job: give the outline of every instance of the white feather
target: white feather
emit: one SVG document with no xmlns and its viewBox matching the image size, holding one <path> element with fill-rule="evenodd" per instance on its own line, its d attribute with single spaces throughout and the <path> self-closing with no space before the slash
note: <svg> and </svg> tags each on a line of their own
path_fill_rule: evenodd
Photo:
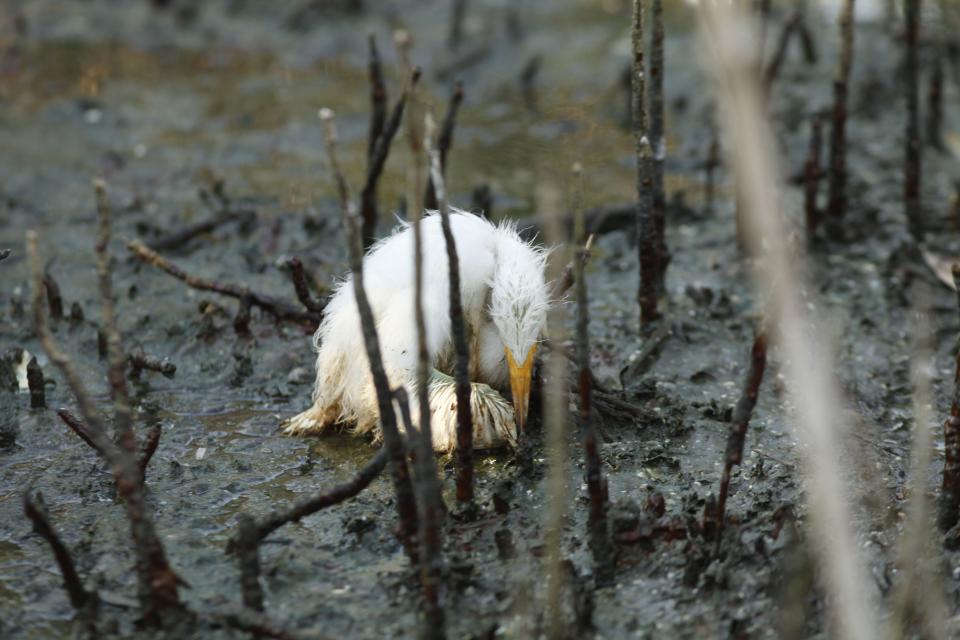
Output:
<svg viewBox="0 0 960 640">
<path fill-rule="evenodd" d="M 550 299 L 544 279 L 546 252 L 521 240 L 513 223 L 497 225 L 469 213 L 454 209 L 449 218 L 460 261 L 461 295 L 470 346 L 471 381 L 504 391 L 509 383 L 504 348 L 509 348 L 515 359 L 522 361 L 543 331 Z M 317 351 L 317 377 L 313 395 L 314 407 L 287 422 L 287 434 L 318 432 L 338 423 L 352 424 L 357 432 L 367 433 L 379 427 L 376 398 L 360 328 L 352 281 L 350 275 L 336 287 L 313 342 Z M 413 229 L 402 223 L 391 235 L 373 246 L 364 260 L 364 283 L 377 326 L 385 368 L 392 387 L 403 385 L 414 399 L 417 336 L 414 318 Z M 449 306 L 448 260 L 439 215 L 428 214 L 422 221 L 424 268 L 423 304 L 430 364 L 439 371 L 451 374 L 454 362 Z M 488 422 L 496 418 L 501 424 L 474 424 L 478 449 L 508 443 L 501 405 L 510 405 L 487 397 L 488 407 L 479 407 L 474 416 L 483 415 Z M 434 422 L 435 447 L 444 450 L 451 448 L 450 427 L 455 431 L 455 420 L 450 423 L 445 399 L 431 397 L 432 411 L 439 420 Z M 444 385 L 431 385 L 431 396 L 450 392 Z M 484 394 L 474 393 L 473 407 Z M 442 403 L 445 415 L 436 415 Z"/>
</svg>

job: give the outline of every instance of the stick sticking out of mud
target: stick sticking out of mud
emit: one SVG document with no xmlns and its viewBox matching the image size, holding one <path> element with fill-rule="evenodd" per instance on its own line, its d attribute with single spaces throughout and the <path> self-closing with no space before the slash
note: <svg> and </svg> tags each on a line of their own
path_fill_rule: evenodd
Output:
<svg viewBox="0 0 960 640">
<path fill-rule="evenodd" d="M 649 136 L 646 103 L 644 56 L 644 0 L 633 0 L 632 51 L 633 60 L 632 77 L 633 112 L 633 129 L 635 138 L 637 170 L 637 187 L 636 224 L 640 278 L 638 288 L 638 300 L 640 308 L 641 326 L 659 318 L 658 301 L 658 271 L 656 229 L 656 222 L 653 210 L 653 153 Z"/>
<path fill-rule="evenodd" d="M 321 109 L 319 114 L 324 126 L 324 137 L 327 153 L 341 205 L 348 243 L 353 285 L 359 313 L 365 346 L 376 391 L 384 446 L 388 453 L 389 464 L 397 498 L 398 523 L 397 536 L 415 566 L 419 558 L 417 546 L 417 512 L 413 488 L 406 459 L 406 453 L 397 425 L 389 384 L 382 361 L 380 345 L 372 310 L 365 290 L 363 276 L 363 250 L 360 232 L 360 218 L 356 205 L 351 198 L 349 188 L 341 170 L 337 155 L 337 138 L 333 110 Z"/>
<path fill-rule="evenodd" d="M 38 492 L 34 495 L 33 490 L 27 490 L 23 495 L 24 514 L 32 521 L 33 531 L 39 535 L 45 540 L 52 550 L 64 580 L 64 588 L 68 595 L 72 605 L 78 612 L 86 610 L 92 605 L 96 609 L 97 593 L 86 590 L 78 573 L 70 552 L 50 523 L 49 516 L 42 494 Z"/>
<path fill-rule="evenodd" d="M 822 117 L 818 112 L 811 120 L 811 133 L 807 156 L 804 167 L 804 199 L 805 221 L 808 241 L 813 239 L 821 221 L 821 212 L 817 202 L 822 175 L 821 160 L 822 138 Z"/>
<path fill-rule="evenodd" d="M 848 88 L 853 60 L 854 28 L 854 0 L 845 0 L 839 15 L 840 51 L 837 63 L 834 81 L 834 100 L 831 115 L 830 160 L 828 212 L 831 223 L 837 228 L 846 210 L 846 129 L 848 94 Z"/>
<path fill-rule="evenodd" d="M 957 339 L 954 390 L 951 406 L 950 415 L 944 423 L 944 466 L 939 521 L 942 530 L 946 531 L 956 525 L 960 519 L 960 338 Z M 960 265 L 955 264 L 952 268 L 952 274 L 955 286 L 958 292 L 958 308 L 960 308 Z"/>
<path fill-rule="evenodd" d="M 784 24 L 780 34 L 776 48 L 773 55 L 764 72 L 764 83 L 768 94 L 777 78 L 786 55 L 789 45 L 795 34 L 799 34 L 799 30 L 803 22 L 803 13 L 799 10 L 793 11 Z"/>
<path fill-rule="evenodd" d="M 135 437 L 132 424 L 132 414 L 126 376 L 126 360 L 113 301 L 111 264 L 109 250 L 112 228 L 111 211 L 106 191 L 106 182 L 97 178 L 93 183 L 98 213 L 98 229 L 95 251 L 99 290 L 101 302 L 102 324 L 108 347 L 108 368 L 107 375 L 115 410 L 116 430 L 119 442 L 131 455 L 135 450 Z"/>
<path fill-rule="evenodd" d="M 411 212 L 410 220 L 414 231 L 414 316 L 417 333 L 417 363 L 416 376 L 419 431 L 416 443 L 415 477 L 418 489 L 417 504 L 419 508 L 420 562 L 420 578 L 425 614 L 421 629 L 421 637 L 440 639 L 445 637 L 445 616 L 441 600 L 443 566 L 441 529 L 444 512 L 440 482 L 437 476 L 436 459 L 433 449 L 429 387 L 430 366 L 423 301 L 423 239 L 422 226 L 423 208 L 422 187 L 425 183 L 427 154 L 424 133 L 424 109 L 418 92 L 414 86 L 410 91 L 406 127 L 406 134 L 411 156 L 409 185 Z"/>
<path fill-rule="evenodd" d="M 445 180 L 442 170 L 442 151 L 433 136 L 435 132 L 432 118 L 428 114 L 426 128 L 428 152 L 430 158 L 431 186 L 437 201 L 448 259 L 450 306 L 449 310 L 456 361 L 454 375 L 456 383 L 457 413 L 457 468 L 456 487 L 457 501 L 464 505 L 473 505 L 474 494 L 473 479 L 474 472 L 473 457 L 473 421 L 471 405 L 471 386 L 469 378 L 469 353 L 460 290 L 460 266 L 457 248 L 450 224 L 450 215 L 446 192 Z"/>
<path fill-rule="evenodd" d="M 705 173 L 704 200 L 704 207 L 703 212 L 705 216 L 713 213 L 716 188 L 716 170 L 720 167 L 721 160 L 719 134 L 718 130 L 715 124 L 711 124 L 710 128 L 711 132 L 710 144 L 708 149 L 707 156 L 703 166 Z"/>
<path fill-rule="evenodd" d="M 844 430 L 845 413 L 835 378 L 834 360 L 823 339 L 811 338 L 818 327 L 802 292 L 810 290 L 799 275 L 805 271 L 792 256 L 780 215 L 779 172 L 773 133 L 766 115 L 751 46 L 744 46 L 741 3 L 713 2 L 700 4 L 701 32 L 707 52 L 705 56 L 715 77 L 721 114 L 731 140 L 737 140 L 736 148 L 727 148 L 730 164 L 743 179 L 744 218 L 752 255 L 763 255 L 763 267 L 753 270 L 761 299 L 768 300 L 766 311 L 772 332 L 783 351 L 783 371 L 794 402 L 797 433 L 807 445 L 801 448 L 806 481 L 811 547 L 817 555 L 831 620 L 838 636 L 867 640 L 881 635 L 876 623 L 871 584 L 853 528 L 836 436 Z"/>
<path fill-rule="evenodd" d="M 724 459 L 724 464 L 716 506 L 716 511 L 713 518 L 718 546 L 725 521 L 725 512 L 733 466 L 741 465 L 746 436 L 753 410 L 756 404 L 767 361 L 767 336 L 761 320 L 761 325 L 756 331 L 751 351 L 751 357 L 744 381 L 743 391 L 734 409 Z"/>
<path fill-rule="evenodd" d="M 593 378 L 590 366 L 589 319 L 588 290 L 584 271 L 588 253 L 583 219 L 582 194 L 582 166 L 578 163 L 573 166 L 575 231 L 574 238 L 581 245 L 574 259 L 577 303 L 577 315 L 576 324 L 580 433 L 584 451 L 587 484 L 590 506 L 588 525 L 589 544 L 593 557 L 597 579 L 600 584 L 608 584 L 613 578 L 614 568 L 614 555 L 608 529 L 607 516 L 608 491 L 606 481 L 603 475 L 597 432 L 592 411 L 592 384 Z"/>
<path fill-rule="evenodd" d="M 158 423 L 151 428 L 143 442 L 140 449 L 140 456 L 139 461 L 141 472 L 146 479 L 146 472 L 150 462 L 158 447 L 162 432 L 162 425 Z"/>
<path fill-rule="evenodd" d="M 375 36 L 372 32 L 368 37 L 369 55 L 369 74 L 371 93 L 371 118 L 368 139 L 367 160 L 371 162 L 378 141 L 383 132 L 387 111 L 387 91 L 384 79 L 382 66 Z"/>
<path fill-rule="evenodd" d="M 436 144 L 439 156 L 440 174 L 445 177 L 446 171 L 448 154 L 453 141 L 453 137 L 456 121 L 456 117 L 464 96 L 462 83 L 457 82 L 454 87 L 447 112 L 444 118 Z M 440 206 L 431 169 L 427 184 L 426 194 L 424 200 L 424 208 L 428 210 L 438 210 Z"/>
<path fill-rule="evenodd" d="M 943 94 L 944 64 L 942 48 L 939 44 L 935 47 L 934 57 L 931 63 L 931 69 L 928 82 L 927 94 L 926 137 L 926 143 L 938 150 L 944 149 L 943 123 Z"/>
<path fill-rule="evenodd" d="M 366 178 L 361 194 L 362 236 L 364 250 L 376 240 L 376 226 L 378 218 L 377 191 L 377 185 L 388 157 L 393 139 L 402 121 L 408 95 L 418 83 L 421 75 L 420 69 L 418 68 L 412 72 L 411 77 L 391 113 L 375 143 L 369 159 Z"/>
<path fill-rule="evenodd" d="M 63 303 L 61 291 L 58 284 L 48 269 L 44 274 L 43 283 L 45 288 L 50 316 L 53 320 L 61 320 L 63 317 Z"/>
<path fill-rule="evenodd" d="M 657 294 L 662 297 L 666 292 L 665 279 L 667 270 L 671 257 L 666 242 L 665 230 L 666 220 L 666 197 L 664 179 L 664 167 L 666 155 L 665 119 L 664 110 L 664 82 L 666 70 L 664 56 L 664 43 L 665 35 L 663 19 L 663 0 L 653 0 L 652 13 L 652 35 L 649 70 L 650 79 L 649 90 L 649 111 L 650 137 L 653 153 L 653 213 L 655 228 L 656 253 L 655 257 Z"/>
<path fill-rule="evenodd" d="M 468 2 L 467 0 L 453 0 L 451 8 L 451 12 L 448 31 L 447 44 L 448 48 L 452 51 L 458 49 L 463 40 L 463 24 L 466 13 Z"/>
<path fill-rule="evenodd" d="M 288 262 L 291 272 L 291 277 L 298 300 L 299 300 L 308 311 L 318 314 L 322 314 L 326 305 L 326 301 L 317 300 L 312 294 L 308 283 L 308 279 L 301 260 L 296 257 L 292 257 Z"/>
<path fill-rule="evenodd" d="M 919 104 L 919 58 L 920 0 L 906 0 L 904 5 L 905 17 L 905 52 L 903 78 L 907 118 L 905 130 L 904 167 L 904 209 L 910 231 L 915 240 L 922 241 L 924 224 L 920 198 L 921 184 L 922 141 L 920 131 Z"/>
<path fill-rule="evenodd" d="M 135 380 L 139 380 L 141 374 L 144 369 L 160 373 L 167 378 L 172 378 L 175 374 L 177 369 L 176 365 L 167 360 L 145 354 L 142 350 L 132 352 L 129 356 L 130 377 Z"/>
<path fill-rule="evenodd" d="M 259 545 L 272 533 L 286 524 L 299 521 L 303 518 L 352 498 L 364 490 L 385 468 L 388 458 L 385 446 L 350 480 L 318 494 L 302 499 L 286 509 L 278 510 L 259 520 L 245 513 L 240 515 L 236 532 L 227 545 L 227 553 L 237 556 L 241 571 L 241 588 L 244 605 L 256 611 L 263 611 L 263 592 L 259 581 L 260 573 Z"/>
<path fill-rule="evenodd" d="M 46 408 L 45 398 L 44 377 L 42 370 L 37 361 L 36 357 L 32 357 L 28 363 L 26 371 L 28 386 L 30 397 L 31 408 Z"/>
<path fill-rule="evenodd" d="M 547 589 L 544 617 L 547 637 L 554 638 L 564 637 L 563 595 L 568 575 L 564 569 L 563 524 L 567 508 L 566 471 L 567 460 L 568 402 L 567 354 L 564 349 L 550 349 L 545 366 L 545 380 L 544 423 L 547 464 L 546 494 L 547 502 L 544 525 L 544 542 L 546 557 Z M 560 279 L 565 257 L 568 237 L 558 216 L 547 213 L 544 217 L 543 226 L 547 243 L 558 248 L 548 265 L 548 282 Z M 566 335 L 563 305 L 553 304 L 548 314 L 548 333 L 554 345 L 562 345 Z"/>
<path fill-rule="evenodd" d="M 138 596 L 144 621 L 150 626 L 162 626 L 174 623 L 184 611 L 178 592 L 179 579 L 167 562 L 165 550 L 153 524 L 151 509 L 145 497 L 143 478 L 138 460 L 126 446 L 117 446 L 106 434 L 103 420 L 82 378 L 71 361 L 56 343 L 47 323 L 42 304 L 43 276 L 40 264 L 37 233 L 31 230 L 26 233 L 27 254 L 32 276 L 32 295 L 34 330 L 50 360 L 55 364 L 72 390 L 87 426 L 86 435 L 111 467 L 118 493 L 124 500 L 131 527 L 138 579 Z M 106 306 L 113 303 L 104 299 L 110 291 L 101 278 L 101 304 Z M 115 406 L 115 419 L 119 421 L 123 407 Z M 114 326 L 106 329 L 108 336 L 117 330 Z M 105 236 L 101 229 L 98 242 Z M 110 279 L 108 269 L 105 278 Z"/>
<path fill-rule="evenodd" d="M 319 313 L 302 309 L 297 305 L 269 295 L 250 290 L 243 286 L 230 283 L 223 283 L 190 274 L 157 253 L 138 240 L 131 240 L 127 242 L 127 249 L 140 260 L 164 271 L 195 289 L 209 291 L 238 299 L 249 297 L 251 304 L 272 314 L 279 319 L 292 321 L 318 323 L 321 318 Z"/>
</svg>

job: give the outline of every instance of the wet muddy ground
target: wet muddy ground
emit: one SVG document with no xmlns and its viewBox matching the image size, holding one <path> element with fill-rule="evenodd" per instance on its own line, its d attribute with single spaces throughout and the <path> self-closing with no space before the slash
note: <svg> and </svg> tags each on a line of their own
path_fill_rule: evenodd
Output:
<svg viewBox="0 0 960 640">
<path fill-rule="evenodd" d="M 313 359 L 309 324 L 279 321 L 254 309 L 249 338 L 233 331 L 237 301 L 193 289 L 128 257 L 122 238 L 150 238 L 214 214 L 199 193 L 221 180 L 232 208 L 255 212 L 255 220 L 224 226 L 165 256 L 189 271 L 296 300 L 284 262 L 298 255 L 323 291 L 345 268 L 343 237 L 315 114 L 320 105 L 337 110 L 349 178 L 358 189 L 363 173 L 367 122 L 366 33 L 375 32 L 388 65 L 391 101 L 401 87 L 391 31 L 402 26 L 413 34 L 413 59 L 424 67 L 427 91 L 442 114 L 454 78 L 464 81 L 466 97 L 451 153 L 448 179 L 454 205 L 471 208 L 474 189 L 485 184 L 493 195 L 491 217 L 524 217 L 566 209 L 571 162 L 584 163 L 587 207 L 628 203 L 634 195 L 634 151 L 621 76 L 629 54 L 629 2 L 470 3 L 459 47 L 448 48 L 447 4 L 396 1 L 299 12 L 310 3 L 211 2 L 192 12 L 186 2 L 158 12 L 148 2 L 6 3 L 0 33 L 0 245 L 14 250 L 0 265 L 0 348 L 22 347 L 37 355 L 47 381 L 47 409 L 32 409 L 26 392 L 0 391 L 0 637 L 68 637 L 73 613 L 49 550 L 22 515 L 21 492 L 40 489 L 82 573 L 105 594 L 102 635 L 130 635 L 135 623 L 135 584 L 127 523 L 104 465 L 55 416 L 74 399 L 38 345 L 24 311 L 30 301 L 22 234 L 34 227 L 67 306 L 78 303 L 87 319 L 58 321 L 54 331 L 106 407 L 108 394 L 97 346 L 98 307 L 93 256 L 95 213 L 91 176 L 104 176 L 115 213 L 114 282 L 126 345 L 176 363 L 175 376 L 146 372 L 134 385 L 138 428 L 163 424 L 163 438 L 148 471 L 150 498 L 172 565 L 188 585 L 182 596 L 197 610 L 240 604 L 239 569 L 224 549 L 241 511 L 259 515 L 350 477 L 376 449 L 347 435 L 304 439 L 279 436 L 278 422 L 309 406 Z M 572 561 L 570 634 L 606 637 L 803 637 L 826 632 L 823 605 L 802 533 L 805 515 L 796 439 L 786 418 L 776 349 L 747 438 L 747 455 L 732 484 L 728 528 L 718 551 L 697 532 L 705 500 L 717 490 L 730 415 L 741 386 L 758 313 L 746 263 L 736 249 L 730 176 L 720 167 L 715 205 L 706 211 L 704 166 L 712 138 L 711 95 L 688 10 L 667 2 L 668 240 L 674 255 L 668 276 L 670 335 L 645 371 L 628 367 L 639 350 L 636 253 L 629 229 L 600 235 L 589 270 L 594 372 L 603 385 L 645 408 L 634 420 L 603 422 L 603 451 L 619 557 L 614 585 L 593 589 L 585 526 L 587 512 L 581 448 L 572 433 L 565 551 Z M 935 418 L 948 413 L 957 320 L 954 293 L 936 282 L 913 250 L 900 203 L 903 114 L 897 64 L 901 44 L 880 21 L 858 22 L 850 117 L 850 205 L 845 242 L 822 242 L 809 254 L 810 302 L 827 320 L 855 429 L 843 441 L 860 541 L 879 597 L 890 592 L 904 510 L 913 418 L 909 377 L 911 285 L 929 283 L 937 354 Z M 395 537 L 392 486 L 384 476 L 355 499 L 277 531 L 262 548 L 267 613 L 286 628 L 323 637 L 402 637 L 416 634 L 418 594 L 415 578 Z M 528 637 L 543 598 L 543 473 L 521 474 L 506 451 L 478 459 L 479 520 L 446 525 L 450 637 Z M 769 102 L 787 180 L 802 169 L 811 113 L 829 105 L 835 40 L 832 15 L 811 8 L 820 61 L 809 66 L 792 50 Z M 934 246 L 945 254 L 960 250 L 949 204 L 956 172 L 957 85 L 947 80 L 947 149 L 925 152 L 922 191 Z M 398 137 L 381 186 L 381 210 L 394 209 L 404 191 L 409 153 Z M 946 551 L 943 568 L 951 613 L 956 611 L 958 558 Z M 787 187 L 783 210 L 798 223 L 803 212 L 800 187 Z M 445 461 L 445 494 L 453 505 L 453 464 Z M 943 455 L 934 457 L 927 486 L 933 494 Z M 785 13 L 776 8 L 767 42 L 772 42 Z M 538 69 L 528 91 L 519 79 L 532 66 Z M 941 430 L 925 424 L 941 452 Z"/>
</svg>

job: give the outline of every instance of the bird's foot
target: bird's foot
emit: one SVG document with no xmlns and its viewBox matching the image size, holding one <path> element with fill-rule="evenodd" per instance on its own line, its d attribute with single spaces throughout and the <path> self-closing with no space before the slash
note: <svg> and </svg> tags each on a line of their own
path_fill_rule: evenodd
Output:
<svg viewBox="0 0 960 640">
<path fill-rule="evenodd" d="M 323 433 L 331 424 L 326 411 L 315 406 L 309 409 L 281 423 L 280 427 L 284 435 L 293 436 L 299 436 Z"/>
<path fill-rule="evenodd" d="M 507 446 L 515 448 L 517 444 L 517 432 L 512 404 L 490 386 L 480 383 L 471 383 L 471 408 L 473 443 L 474 449 L 492 449 Z M 457 409 L 456 386 L 453 378 L 434 370 L 430 383 L 431 426 L 434 449 L 439 452 L 449 452 L 457 449 Z"/>
</svg>

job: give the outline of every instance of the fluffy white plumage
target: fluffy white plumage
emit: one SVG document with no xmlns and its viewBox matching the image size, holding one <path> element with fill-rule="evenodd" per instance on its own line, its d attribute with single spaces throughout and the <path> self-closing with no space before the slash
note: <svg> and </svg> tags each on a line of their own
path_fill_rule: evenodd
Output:
<svg viewBox="0 0 960 640">
<path fill-rule="evenodd" d="M 460 260 L 461 294 L 469 344 L 475 447 L 486 449 L 516 442 L 514 410 L 500 393 L 512 386 L 521 424 L 525 411 L 534 351 L 545 324 L 550 297 L 544 278 L 546 251 L 523 241 L 511 222 L 498 225 L 464 211 L 452 210 L 450 221 Z M 319 433 L 337 424 L 352 424 L 358 434 L 378 430 L 378 410 L 350 275 L 335 290 L 313 342 L 317 351 L 317 376 L 311 408 L 291 419 L 284 428 L 287 434 Z M 376 323 L 386 372 L 392 387 L 405 386 L 411 399 L 415 397 L 417 338 L 414 316 L 413 228 L 404 223 L 393 234 L 372 247 L 364 261 L 364 282 Z M 446 452 L 456 447 L 456 403 L 452 376 L 455 360 L 449 311 L 449 283 L 447 253 L 439 215 L 427 215 L 422 222 L 424 269 L 423 305 L 430 362 L 436 372 L 429 382 L 434 449 Z M 419 422 L 414 404 L 414 422 Z"/>
</svg>

